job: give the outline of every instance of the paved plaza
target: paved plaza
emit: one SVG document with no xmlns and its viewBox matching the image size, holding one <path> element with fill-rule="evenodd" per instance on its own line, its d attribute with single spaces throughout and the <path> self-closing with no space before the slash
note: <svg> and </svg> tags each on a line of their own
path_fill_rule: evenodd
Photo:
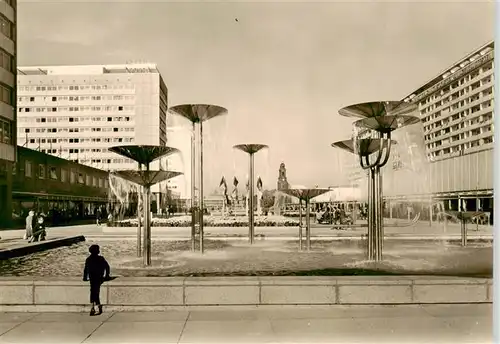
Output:
<svg viewBox="0 0 500 344">
<path fill-rule="evenodd" d="M 136 238 L 136 227 L 108 227 L 104 225 L 86 224 L 88 225 L 80 225 L 53 227 L 47 228 L 47 239 L 66 236 L 83 235 L 88 239 L 125 238 Z M 384 231 L 386 237 L 437 238 L 460 238 L 460 225 L 449 223 L 445 226 L 441 223 L 434 223 L 431 227 L 428 222 L 421 221 L 412 226 L 402 227 L 386 227 Z M 351 230 L 332 230 L 330 225 L 320 225 L 312 223 L 311 233 L 312 237 L 331 237 L 354 238 L 359 239 L 361 235 L 367 232 L 367 228 L 358 228 Z M 189 239 L 191 227 L 152 227 L 152 239 Z M 298 227 L 255 227 L 255 235 L 263 234 L 267 237 L 284 238 L 289 239 L 298 237 Z M 248 227 L 204 227 L 205 238 L 213 236 L 248 236 Z M 468 238 L 492 238 L 493 226 L 482 225 L 478 226 L 468 223 Z M 1 230 L 0 236 L 3 240 L 8 239 L 21 239 L 25 230 Z"/>
<path fill-rule="evenodd" d="M 192 310 L 175 310 L 160 312 L 128 312 L 106 313 L 91 318 L 87 313 L 0 313 L 0 343 L 403 343 L 486 343 L 492 341 L 492 304 L 454 305 L 357 306 L 303 307 L 236 308 L 232 307 L 214 310 L 206 307 Z"/>
</svg>

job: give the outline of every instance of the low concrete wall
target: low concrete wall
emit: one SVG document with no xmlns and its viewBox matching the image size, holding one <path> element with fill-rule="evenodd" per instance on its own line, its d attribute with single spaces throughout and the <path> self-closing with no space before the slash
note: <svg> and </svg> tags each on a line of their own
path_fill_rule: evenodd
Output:
<svg viewBox="0 0 500 344">
<path fill-rule="evenodd" d="M 492 279 L 415 276 L 384 276 L 370 277 L 354 276 L 352 277 L 231 277 L 209 278 L 118 278 L 103 285 L 101 291 L 101 301 L 111 309 L 122 310 L 149 310 L 182 307 L 211 306 L 319 305 L 350 305 L 456 303 L 492 303 Z M 89 302 L 89 285 L 76 278 L 47 278 L 43 279 L 23 278 L 5 278 L 0 278 L 0 311 L 41 311 L 82 310 Z"/>
<path fill-rule="evenodd" d="M 78 235 L 76 236 L 72 236 L 42 241 L 31 243 L 27 243 L 20 245 L 7 248 L 0 250 L 0 260 L 18 257 L 55 248 L 63 246 L 68 246 L 80 242 L 85 241 L 85 237 L 82 235 Z"/>
</svg>

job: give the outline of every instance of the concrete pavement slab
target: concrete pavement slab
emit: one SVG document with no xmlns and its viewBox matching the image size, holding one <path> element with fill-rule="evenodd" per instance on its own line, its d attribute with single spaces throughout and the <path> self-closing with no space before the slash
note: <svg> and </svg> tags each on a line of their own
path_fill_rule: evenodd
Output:
<svg viewBox="0 0 500 344">
<path fill-rule="evenodd" d="M 63 343 L 81 343 L 102 323 L 96 322 L 70 322 L 66 323 L 50 322 L 25 322 L 13 328 L 9 331 L 0 336 L 0 343 L 24 343 L 28 344 L 37 343 L 48 343 L 52 344 Z"/>
<path fill-rule="evenodd" d="M 313 319 L 346 318 L 361 318 L 382 317 L 386 318 L 403 317 L 411 318 L 416 317 L 424 317 L 429 315 L 418 305 L 361 305 L 357 306 L 332 306 L 318 309 L 314 308 L 289 311 L 281 310 L 272 310 L 268 311 L 270 319 Z"/>
<path fill-rule="evenodd" d="M 73 313 L 56 312 L 52 313 L 41 313 L 37 315 L 30 319 L 30 322 L 43 323 L 50 322 L 57 323 L 64 323 L 91 322 L 95 322 L 99 323 L 105 321 L 113 315 L 112 313 L 104 313 L 98 316 L 89 316 L 89 313 Z"/>
<path fill-rule="evenodd" d="M 198 310 L 190 311 L 189 316 L 189 321 L 233 321 L 231 320 L 238 321 L 236 320 L 249 321 L 267 319 L 266 315 L 266 311 L 259 309 L 249 309 L 245 310 Z"/>
<path fill-rule="evenodd" d="M 493 343 L 493 324 L 491 316 L 455 316 L 457 317 L 443 318 L 447 325 L 450 335 L 450 339 L 449 343 L 466 343 Z"/>
<path fill-rule="evenodd" d="M 1 323 L 0 324 L 0 339 L 3 334 L 11 330 L 20 324 L 19 322 L 3 322 Z"/>
<path fill-rule="evenodd" d="M 271 320 L 271 324 L 276 337 L 280 343 L 344 343 L 346 338 L 352 337 L 357 331 L 356 325 L 354 320 L 349 318 L 337 319 L 332 318 L 328 319 L 275 319 Z"/>
<path fill-rule="evenodd" d="M 479 305 L 395 305 L 373 306 L 308 306 L 228 307 L 224 309 L 205 308 L 168 310 L 161 312 L 142 312 L 106 313 L 100 316 L 89 317 L 87 313 L 0 313 L 0 339 L 0 343 L 193 343 L 378 343 L 484 343 L 492 341 L 492 305 L 483 304 Z"/>
<path fill-rule="evenodd" d="M 176 321 L 186 321 L 189 315 L 188 311 L 175 310 L 177 311 L 157 312 L 119 312 L 115 313 L 110 319 L 109 317 L 109 322 L 153 322 Z"/>
<path fill-rule="evenodd" d="M 464 316 L 491 317 L 493 316 L 493 304 L 457 304 L 453 305 L 449 304 L 430 304 L 428 305 L 420 305 L 421 309 L 432 316 L 439 317 L 457 317 Z"/>
<path fill-rule="evenodd" d="M 188 321 L 181 336 L 179 343 L 215 343 L 219 344 L 226 343 L 276 343 L 277 340 L 274 334 L 269 320 L 255 320 L 215 321 Z"/>
<path fill-rule="evenodd" d="M 184 327 L 186 321 L 167 321 L 145 322 L 113 322 L 109 321 L 101 325 L 84 343 L 104 343 L 108 344 L 115 343 L 128 343 L 132 344 L 153 343 L 159 343 L 164 344 L 177 343 Z"/>
<path fill-rule="evenodd" d="M 37 313 L 36 313 L 14 312 L 10 313 L 0 313 L 0 323 L 21 323 L 29 320 L 33 318 L 39 314 Z"/>
</svg>

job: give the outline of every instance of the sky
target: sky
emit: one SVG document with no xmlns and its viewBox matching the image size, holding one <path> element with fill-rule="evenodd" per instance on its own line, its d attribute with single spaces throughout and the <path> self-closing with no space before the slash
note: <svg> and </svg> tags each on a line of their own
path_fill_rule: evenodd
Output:
<svg viewBox="0 0 500 344">
<path fill-rule="evenodd" d="M 332 142 L 350 138 L 352 120 L 338 115 L 338 109 L 351 104 L 379 100 L 400 100 L 471 51 L 494 38 L 494 1 L 444 2 L 367 2 L 262 2 L 119 2 L 18 0 L 18 65 L 120 64 L 131 60 L 157 63 L 169 91 L 169 106 L 186 103 L 210 103 L 228 108 L 228 115 L 208 122 L 205 131 L 205 184 L 217 187 L 222 174 L 230 181 L 236 175 L 245 180 L 248 163 L 243 153 L 236 152 L 230 147 L 240 143 L 260 143 L 269 145 L 268 151 L 256 154 L 256 174 L 262 176 L 265 188 L 275 188 L 280 162 L 286 163 L 289 183 L 320 187 L 347 183 L 338 152 L 330 146 Z"/>
</svg>

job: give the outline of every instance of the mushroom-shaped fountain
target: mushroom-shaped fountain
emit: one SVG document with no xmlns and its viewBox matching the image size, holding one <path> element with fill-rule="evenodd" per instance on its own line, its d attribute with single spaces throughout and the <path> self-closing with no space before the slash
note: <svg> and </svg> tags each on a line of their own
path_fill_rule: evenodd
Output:
<svg viewBox="0 0 500 344">
<path fill-rule="evenodd" d="M 240 144 L 233 147 L 234 148 L 246 152 L 249 156 L 249 191 L 248 208 L 249 230 L 249 240 L 250 244 L 254 244 L 254 181 L 254 154 L 261 150 L 261 149 L 268 148 L 268 146 L 263 144 Z"/>
<path fill-rule="evenodd" d="M 339 110 L 339 114 L 349 117 L 358 118 L 354 125 L 356 132 L 352 139 L 332 143 L 333 147 L 345 150 L 358 156 L 362 168 L 370 171 L 369 179 L 368 206 L 368 249 L 367 256 L 368 260 L 382 261 L 383 236 L 382 197 L 382 180 L 381 169 L 387 162 L 390 156 L 391 146 L 396 142 L 391 139 L 392 131 L 405 126 L 417 123 L 421 120 L 413 114 L 418 112 L 417 104 L 400 101 L 380 101 L 352 105 Z"/>
<path fill-rule="evenodd" d="M 109 150 L 116 153 L 131 159 L 137 162 L 139 166 L 139 171 L 129 170 L 113 172 L 114 174 L 122 178 L 142 186 L 143 191 L 144 225 L 143 262 L 145 266 L 151 266 L 151 234 L 150 211 L 150 190 L 151 186 L 157 183 L 177 176 L 183 173 L 178 172 L 166 171 L 159 170 L 159 171 L 150 170 L 150 163 L 155 160 L 168 155 L 180 152 L 175 148 L 163 146 L 141 145 L 126 145 L 122 146 L 109 147 Z M 140 222 L 139 220 L 138 235 L 138 251 L 140 251 L 141 234 L 140 229 Z M 143 165 L 146 170 L 142 170 Z"/>
<path fill-rule="evenodd" d="M 280 190 L 282 192 L 299 199 L 299 211 L 301 216 L 301 204 L 303 200 L 306 207 L 306 247 L 309 252 L 310 248 L 310 200 L 313 198 L 330 191 L 330 189 L 313 188 L 309 189 L 305 188 L 295 188 L 291 189 Z M 299 223 L 299 250 L 302 250 L 302 227 Z"/>
<path fill-rule="evenodd" d="M 445 216 L 451 217 L 460 220 L 461 228 L 461 244 L 463 247 L 467 246 L 467 222 L 472 220 L 477 219 L 487 214 L 486 212 L 477 210 L 478 211 L 468 211 L 466 205 L 466 199 L 459 197 L 458 202 L 458 211 L 449 210 L 444 212 Z"/>
<path fill-rule="evenodd" d="M 198 123 L 200 132 L 199 137 L 199 147 L 200 151 L 199 156 L 199 208 L 199 229 L 200 251 L 203 254 L 203 217 L 204 213 L 203 184 L 203 122 L 221 115 L 227 114 L 227 109 L 216 105 L 204 104 L 184 104 L 171 107 L 169 110 L 173 113 L 181 116 L 189 120 L 192 124 L 193 134 L 191 140 L 191 213 L 192 217 L 191 228 L 191 244 L 192 251 L 195 251 L 196 221 L 196 203 L 195 199 L 196 187 L 195 188 L 196 180 L 196 165 L 195 130 L 195 124 Z"/>
</svg>

